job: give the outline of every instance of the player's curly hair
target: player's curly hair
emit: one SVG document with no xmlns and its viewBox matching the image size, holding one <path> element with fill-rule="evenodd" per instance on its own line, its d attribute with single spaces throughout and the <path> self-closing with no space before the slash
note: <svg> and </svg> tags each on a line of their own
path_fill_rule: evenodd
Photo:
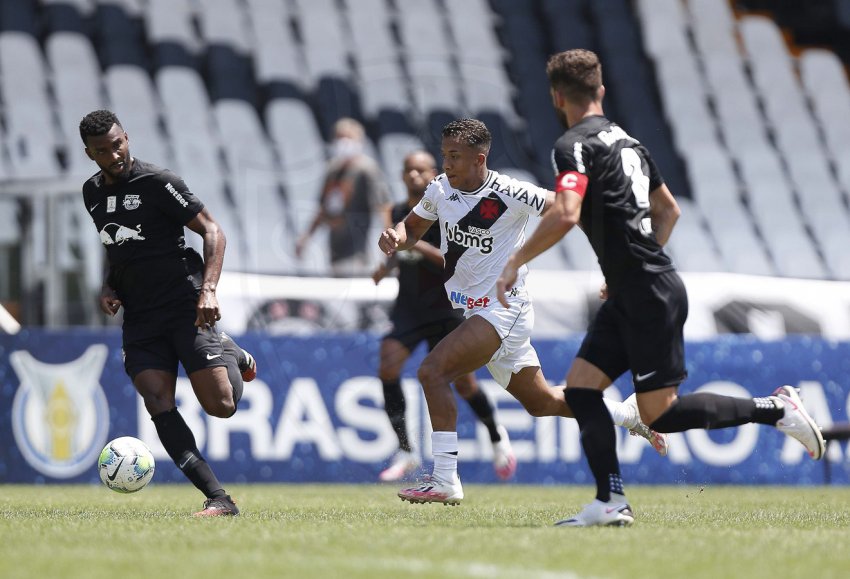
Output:
<svg viewBox="0 0 850 579">
<path fill-rule="evenodd" d="M 594 52 L 583 49 L 574 49 L 552 55 L 547 63 L 546 70 L 551 86 L 565 98 L 570 101 L 582 103 L 595 100 L 602 85 L 602 75 L 601 64 L 598 57 Z"/>
<path fill-rule="evenodd" d="M 454 138 L 486 154 L 489 150 L 492 142 L 492 136 L 485 124 L 477 119 L 472 119 L 466 118 L 453 121 L 444 126 L 442 133 L 442 138 Z"/>
<path fill-rule="evenodd" d="M 92 136 L 99 136 L 108 133 L 113 124 L 123 128 L 117 116 L 112 112 L 108 110 L 97 110 L 87 114 L 81 121 L 79 125 L 79 132 L 84 144 L 87 146 L 87 137 Z"/>
</svg>

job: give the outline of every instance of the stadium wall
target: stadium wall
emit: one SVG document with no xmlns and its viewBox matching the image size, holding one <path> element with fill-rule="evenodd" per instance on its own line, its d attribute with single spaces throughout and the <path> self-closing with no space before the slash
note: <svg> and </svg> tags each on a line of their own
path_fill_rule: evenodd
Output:
<svg viewBox="0 0 850 579">
<path fill-rule="evenodd" d="M 239 412 L 227 421 L 208 417 L 201 410 L 185 377 L 179 378 L 178 403 L 201 448 L 222 480 L 240 482 L 373 482 L 395 448 L 395 438 L 381 407 L 381 383 L 375 378 L 379 341 L 376 334 L 356 334 L 282 338 L 250 333 L 239 340 L 258 360 L 259 378 L 246 386 Z M 123 369 L 119 332 L 85 329 L 54 332 L 27 329 L 16 335 L 0 335 L 0 483 L 97 482 L 96 459 L 103 445 L 112 437 L 135 435 L 149 444 L 158 459 L 155 483 L 182 481 L 182 476 L 160 447 L 152 424 Z M 824 465 L 810 460 L 800 445 L 768 427 L 749 426 L 708 433 L 700 431 L 671 435 L 670 455 L 662 459 L 641 439 L 618 434 L 624 477 L 629 483 L 810 484 L 850 482 L 846 443 L 831 443 L 826 460 L 832 473 L 825 475 Z M 682 390 L 708 389 L 735 395 L 765 395 L 784 382 L 800 387 L 808 408 L 823 427 L 847 420 L 850 391 L 850 343 L 803 337 L 769 342 L 731 336 L 687 344 L 689 379 Z M 533 419 L 483 371 L 478 373 L 513 441 L 519 464 L 516 482 L 547 484 L 587 484 L 592 479 L 583 461 L 575 421 L 563 419 Z M 491 450 L 485 428 L 476 424 L 467 406 L 459 403 L 460 471 L 465 482 L 497 482 L 490 464 Z M 408 397 L 409 426 L 425 457 L 430 457 L 428 421 L 415 370 L 424 353 L 418 350 L 406 368 L 404 384 Z M 580 342 L 576 339 L 535 341 L 549 381 L 561 381 Z M 627 380 L 619 379 L 608 395 L 621 398 L 632 391 Z"/>
</svg>

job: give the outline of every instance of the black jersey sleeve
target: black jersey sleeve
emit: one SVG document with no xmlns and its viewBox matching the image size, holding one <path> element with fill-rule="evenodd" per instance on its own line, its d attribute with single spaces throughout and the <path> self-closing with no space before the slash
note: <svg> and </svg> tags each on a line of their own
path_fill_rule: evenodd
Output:
<svg viewBox="0 0 850 579">
<path fill-rule="evenodd" d="M 586 144 L 581 140 L 565 136 L 556 142 L 552 154 L 552 159 L 555 176 L 555 192 L 560 192 L 569 190 L 574 191 L 583 197 L 587 189 L 589 168 L 592 158 Z"/>
<path fill-rule="evenodd" d="M 574 171 L 585 174 L 587 173 L 587 152 L 583 143 L 580 141 L 564 136 L 556 142 L 552 152 L 552 157 L 553 167 L 556 178 L 565 172 Z"/>
<path fill-rule="evenodd" d="M 203 203 L 191 192 L 183 180 L 175 174 L 168 171 L 164 171 L 155 176 L 156 185 L 162 188 L 161 195 L 155 195 L 156 202 L 164 213 L 178 222 L 185 225 L 201 212 L 204 207 Z"/>
<path fill-rule="evenodd" d="M 646 148 L 642 146 L 642 152 L 648 166 L 649 172 L 649 190 L 653 191 L 659 187 L 665 182 L 656 164 Z"/>
</svg>

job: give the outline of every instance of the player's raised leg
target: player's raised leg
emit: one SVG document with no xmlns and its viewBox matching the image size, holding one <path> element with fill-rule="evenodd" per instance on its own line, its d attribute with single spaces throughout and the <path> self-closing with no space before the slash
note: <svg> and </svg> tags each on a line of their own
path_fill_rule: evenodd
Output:
<svg viewBox="0 0 850 579">
<path fill-rule="evenodd" d="M 432 475 L 426 478 L 421 485 L 400 490 L 399 494 L 400 499 L 418 503 L 435 502 L 458 504 L 463 498 L 463 490 L 457 471 L 457 458 L 458 448 L 456 426 L 457 411 L 453 392 L 450 385 L 452 381 L 485 365 L 499 348 L 502 341 L 491 324 L 479 316 L 472 316 L 464 321 L 458 328 L 451 332 L 427 355 L 419 369 L 418 376 L 426 397 L 433 430 L 432 439 L 432 449 L 434 457 L 434 469 Z"/>
<path fill-rule="evenodd" d="M 679 396 L 675 388 L 671 388 L 638 394 L 638 403 L 641 408 L 641 414 L 652 420 L 651 427 L 661 432 L 679 432 L 692 429 L 716 429 L 755 423 L 772 426 L 801 443 L 813 459 L 820 460 L 825 452 L 825 443 L 819 427 L 808 413 L 795 389 L 788 385 L 777 388 L 771 396 L 756 398 L 739 398 L 704 392 Z"/>
<path fill-rule="evenodd" d="M 247 351 L 238 346 L 231 337 L 214 329 L 192 328 L 193 334 L 191 344 L 188 337 L 183 340 L 179 334 L 174 338 L 175 346 L 186 370 L 197 398 L 206 412 L 212 416 L 227 419 L 235 413 L 243 393 L 244 382 L 253 380 L 256 376 L 256 361 Z"/>
</svg>

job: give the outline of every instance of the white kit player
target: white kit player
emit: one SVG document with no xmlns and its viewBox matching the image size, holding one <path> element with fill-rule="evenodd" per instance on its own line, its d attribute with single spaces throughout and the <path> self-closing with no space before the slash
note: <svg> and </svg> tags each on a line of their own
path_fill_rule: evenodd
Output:
<svg viewBox="0 0 850 579">
<path fill-rule="evenodd" d="M 443 173 L 430 183 L 422 199 L 404 220 L 380 234 L 379 246 L 386 255 L 411 248 L 437 220 L 441 231 L 441 251 L 445 260 L 445 287 L 451 303 L 465 312 L 465 321 L 435 346 L 421 363 L 418 374 L 426 399 L 433 430 L 432 439 L 434 470 L 417 486 L 401 490 L 398 497 L 413 503 L 434 502 L 458 504 L 464 496 L 457 470 L 456 402 L 450 384 L 457 378 L 486 365 L 495 380 L 520 402 L 532 416 L 574 416 L 565 401 L 563 387 L 549 387 L 530 339 L 534 316 L 531 300 L 524 286 L 526 267 L 520 269 L 516 282 L 508 292 L 509 309 L 499 303 L 496 292 L 496 282 L 509 256 L 524 243 L 524 230 L 529 217 L 543 214 L 554 200 L 554 193 L 487 169 L 486 161 L 492 137 L 484 123 L 473 119 L 461 119 L 447 124 L 442 131 Z M 659 453 L 666 454 L 666 438 L 642 425 L 634 401 L 622 403 L 605 399 L 614 422 L 647 439 Z"/>
</svg>

